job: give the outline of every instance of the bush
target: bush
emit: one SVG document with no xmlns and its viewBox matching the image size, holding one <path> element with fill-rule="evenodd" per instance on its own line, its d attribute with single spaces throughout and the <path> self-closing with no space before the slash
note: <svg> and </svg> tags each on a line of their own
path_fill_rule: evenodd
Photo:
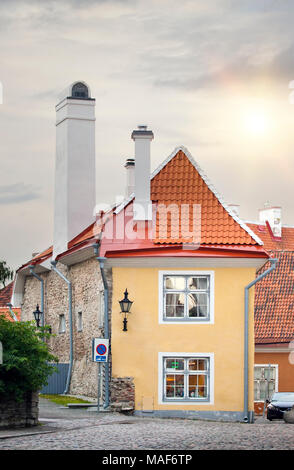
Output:
<svg viewBox="0 0 294 470">
<path fill-rule="evenodd" d="M 52 374 L 56 369 L 50 362 L 58 362 L 58 358 L 52 355 L 49 351 L 48 346 L 43 339 L 51 337 L 48 331 L 49 327 L 37 328 L 33 322 L 12 322 L 8 320 L 2 315 L 0 315 L 0 340 L 3 346 L 3 363 L 0 367 L 0 398 L 9 396 L 17 400 L 22 400 L 26 392 L 37 391 L 43 386 L 47 384 L 48 376 Z"/>
</svg>

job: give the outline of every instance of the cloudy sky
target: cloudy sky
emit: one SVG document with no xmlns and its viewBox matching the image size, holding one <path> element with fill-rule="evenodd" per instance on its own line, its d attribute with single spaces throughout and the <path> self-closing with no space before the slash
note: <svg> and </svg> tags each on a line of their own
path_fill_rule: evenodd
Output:
<svg viewBox="0 0 294 470">
<path fill-rule="evenodd" d="M 58 1 L 0 0 L 0 80 L 3 86 L 3 102 L 0 106 L 0 190 L 1 240 L 0 257 L 15 269 L 37 252 L 51 246 L 53 234 L 53 207 L 55 144 L 55 105 L 61 91 L 73 81 L 84 80 L 89 84 L 96 101 L 96 138 L 97 202 L 113 203 L 116 194 L 124 194 L 125 178 L 124 161 L 133 155 L 133 142 L 130 137 L 132 130 L 139 124 L 148 124 L 155 136 L 152 146 L 152 170 L 179 145 L 185 145 L 228 203 L 240 204 L 240 215 L 246 220 L 257 220 L 259 210 L 266 201 L 283 207 L 283 223 L 294 225 L 293 185 L 294 179 L 294 98 L 291 94 L 294 77 L 294 41 L 293 36 L 294 4 L 293 0 L 147 0 L 62 0 Z"/>
</svg>

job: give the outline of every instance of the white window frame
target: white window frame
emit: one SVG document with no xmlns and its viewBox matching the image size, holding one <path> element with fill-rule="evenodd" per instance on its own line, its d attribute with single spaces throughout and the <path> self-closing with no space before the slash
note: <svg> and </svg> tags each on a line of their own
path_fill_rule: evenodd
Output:
<svg viewBox="0 0 294 470">
<path fill-rule="evenodd" d="M 279 376 L 278 378 L 279 367 L 278 364 L 270 364 L 271 369 L 272 368 L 275 368 L 275 386 L 274 393 L 278 391 Z M 256 363 L 255 365 L 254 363 L 254 371 L 255 369 L 255 368 L 260 367 L 268 368 L 269 364 L 260 364 Z M 264 401 L 265 400 L 261 399 L 256 400 L 254 396 L 254 402 L 259 403 Z M 254 383 L 255 381 L 255 373 L 254 375 Z M 254 395 L 255 395 L 255 389 L 254 391 Z"/>
<path fill-rule="evenodd" d="M 158 352 L 158 404 L 164 405 L 177 406 L 188 405 L 193 406 L 197 406 L 214 405 L 214 353 L 184 352 Z M 202 398 L 186 400 L 185 402 L 182 398 L 168 399 L 164 399 L 164 388 L 165 384 L 164 379 L 164 372 L 163 368 L 164 360 L 168 358 L 196 358 L 194 359 L 209 358 L 209 381 L 208 379 L 209 388 L 208 399 L 202 399 Z"/>
<path fill-rule="evenodd" d="M 214 271 L 209 271 L 203 270 L 195 271 L 169 270 L 160 270 L 158 274 L 159 276 L 159 283 L 158 281 L 159 289 L 159 324 L 165 324 L 187 325 L 196 324 L 201 325 L 214 324 Z M 173 320 L 165 319 L 164 314 L 164 277 L 169 275 L 177 275 L 192 276 L 209 276 L 210 280 L 209 285 L 210 285 L 209 296 L 209 319 L 198 317 L 184 318 L 180 317 L 176 317 Z"/>
<path fill-rule="evenodd" d="M 59 334 L 62 334 L 66 332 L 66 319 L 64 314 L 60 314 L 59 317 L 59 328 L 58 330 Z"/>
<path fill-rule="evenodd" d="M 83 312 L 81 311 L 79 311 L 77 315 L 77 331 L 79 331 L 79 332 L 83 331 Z"/>
</svg>

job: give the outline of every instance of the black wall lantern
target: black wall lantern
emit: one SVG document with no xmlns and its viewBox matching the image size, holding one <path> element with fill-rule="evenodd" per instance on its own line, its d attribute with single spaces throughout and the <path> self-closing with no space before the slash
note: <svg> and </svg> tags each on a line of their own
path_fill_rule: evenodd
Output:
<svg viewBox="0 0 294 470">
<path fill-rule="evenodd" d="M 119 302 L 121 310 L 121 314 L 122 312 L 124 315 L 123 323 L 124 327 L 123 326 L 123 331 L 127 331 L 127 314 L 129 314 L 132 306 L 133 302 L 128 299 L 128 293 L 127 288 L 124 293 L 124 298 L 120 301 Z"/>
<path fill-rule="evenodd" d="M 36 309 L 33 313 L 36 323 L 36 324 L 38 328 L 40 327 L 40 323 L 41 317 L 43 313 L 43 312 L 40 311 L 39 306 L 37 303 Z"/>
</svg>

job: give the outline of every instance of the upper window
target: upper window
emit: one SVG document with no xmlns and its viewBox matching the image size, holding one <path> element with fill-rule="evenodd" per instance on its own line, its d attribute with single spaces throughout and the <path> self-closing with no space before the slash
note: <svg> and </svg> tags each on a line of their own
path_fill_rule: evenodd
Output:
<svg viewBox="0 0 294 470">
<path fill-rule="evenodd" d="M 74 84 L 72 88 L 72 97 L 79 98 L 88 98 L 89 96 L 88 87 L 84 84 L 80 82 L 75 84 Z"/>
<path fill-rule="evenodd" d="M 192 322 L 190 321 L 198 322 L 202 321 L 207 322 L 212 322 L 213 298 L 213 273 L 184 273 L 174 273 L 161 273 L 160 292 L 161 318 L 162 322 L 179 322 L 183 321 Z"/>
</svg>

